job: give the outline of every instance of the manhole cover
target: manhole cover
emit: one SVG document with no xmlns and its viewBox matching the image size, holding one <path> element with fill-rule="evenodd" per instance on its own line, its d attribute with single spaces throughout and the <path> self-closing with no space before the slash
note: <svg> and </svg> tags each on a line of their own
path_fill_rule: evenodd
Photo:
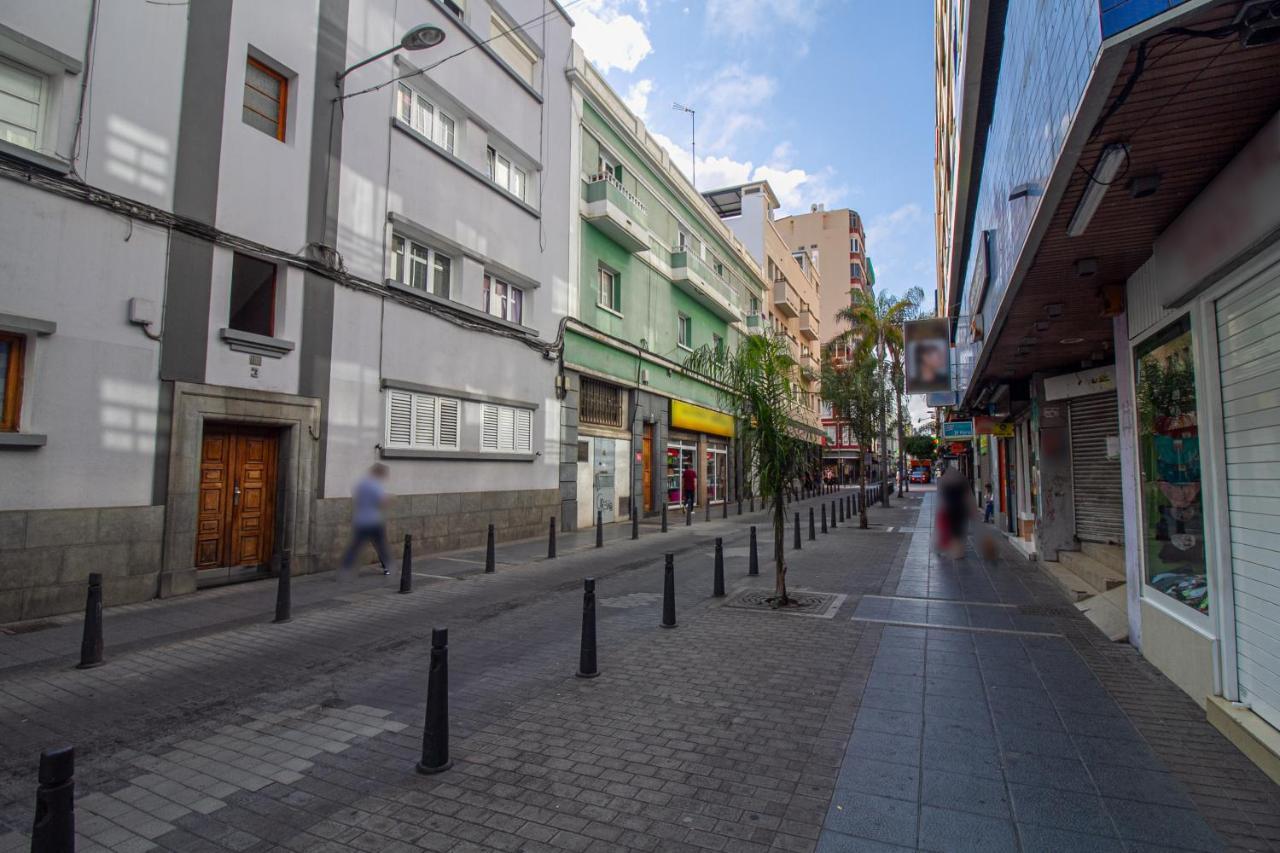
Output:
<svg viewBox="0 0 1280 853">
<path fill-rule="evenodd" d="M 751 588 L 735 593 L 723 603 L 722 607 L 772 612 L 832 619 L 847 595 L 818 592 L 807 590 L 789 590 L 789 597 L 794 601 L 785 607 L 775 608 L 772 603 L 773 589 Z"/>
<path fill-rule="evenodd" d="M 603 607 L 622 609 L 630 609 L 655 604 L 661 601 L 662 595 L 658 593 L 634 593 L 599 599 L 599 605 Z"/>
<path fill-rule="evenodd" d="M 1016 608 L 1019 615 L 1051 617 L 1070 617 L 1080 612 L 1073 607 L 1068 607 L 1048 605 L 1021 605 Z"/>
</svg>

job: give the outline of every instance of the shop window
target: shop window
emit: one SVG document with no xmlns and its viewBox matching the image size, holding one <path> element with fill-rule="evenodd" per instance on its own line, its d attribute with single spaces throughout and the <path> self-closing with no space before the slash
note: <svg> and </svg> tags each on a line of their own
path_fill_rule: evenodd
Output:
<svg viewBox="0 0 1280 853">
<path fill-rule="evenodd" d="M 579 400 L 579 423 L 620 428 L 624 427 L 623 408 L 623 396 L 621 387 L 583 376 L 581 380 Z"/>
<path fill-rule="evenodd" d="M 697 445 L 692 443 L 672 442 L 667 445 L 665 486 L 668 504 L 672 506 L 691 505 L 696 504 L 698 475 L 697 466 Z"/>
<path fill-rule="evenodd" d="M 261 259 L 236 253 L 233 261 L 228 328 L 272 338 L 274 332 L 277 266 Z"/>
<path fill-rule="evenodd" d="M 1142 524 L 1146 584 L 1158 591 L 1202 613 L 1209 613 L 1210 602 L 1207 585 L 1203 509 L 1192 337 L 1189 318 L 1184 318 L 1135 348 L 1139 449 L 1143 511 Z"/>
<path fill-rule="evenodd" d="M 710 446 L 706 454 L 707 500 L 712 503 L 718 503 L 726 500 L 727 491 L 728 461 L 728 451 L 726 446 Z"/>
</svg>

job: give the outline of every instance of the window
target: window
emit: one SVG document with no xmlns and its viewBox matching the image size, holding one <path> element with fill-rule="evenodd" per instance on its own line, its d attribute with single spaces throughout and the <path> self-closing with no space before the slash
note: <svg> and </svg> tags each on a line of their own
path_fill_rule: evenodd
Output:
<svg viewBox="0 0 1280 853">
<path fill-rule="evenodd" d="M 619 428 L 624 428 L 623 392 L 621 387 L 583 376 L 580 381 L 579 408 L 579 419 L 580 423 Z"/>
<path fill-rule="evenodd" d="M 1142 524 L 1146 585 L 1204 614 L 1210 609 L 1206 572 L 1204 517 L 1192 335 L 1189 319 L 1185 317 L 1135 348 L 1135 358 L 1141 495 L 1144 508 Z"/>
<path fill-rule="evenodd" d="M 712 349 L 718 354 L 723 354 L 724 350 L 724 340 L 722 336 L 713 333 L 712 338 Z"/>
<path fill-rule="evenodd" d="M 522 323 L 524 293 L 522 289 L 485 274 L 484 280 L 483 307 L 486 312 L 492 315 L 517 324 Z"/>
<path fill-rule="evenodd" d="M 597 176 L 602 177 L 607 175 L 611 176 L 620 181 L 622 178 L 622 173 L 621 166 L 615 163 L 610 156 L 602 152 L 597 158 Z"/>
<path fill-rule="evenodd" d="M 281 141 L 286 139 L 286 118 L 288 94 L 288 82 L 285 76 L 249 56 L 246 67 L 242 118 L 244 122 Z"/>
<path fill-rule="evenodd" d="M 532 410 L 492 404 L 484 404 L 483 409 L 481 440 L 481 450 L 491 452 L 532 453 Z"/>
<path fill-rule="evenodd" d="M 687 252 L 693 244 L 693 238 L 683 226 L 678 226 L 677 241 L 677 251 Z"/>
<path fill-rule="evenodd" d="M 274 336 L 277 268 L 275 264 L 250 256 L 236 253 L 233 260 L 228 328 L 269 337 Z"/>
<path fill-rule="evenodd" d="M 439 108 L 424 96 L 404 84 L 400 84 L 397 89 L 396 114 L 398 119 L 451 154 L 455 154 L 456 134 L 456 122 L 451 116 Z"/>
<path fill-rule="evenodd" d="M 386 448 L 428 450 L 457 450 L 459 446 L 459 419 L 460 403 L 457 399 L 396 389 L 388 389 L 386 393 L 387 407 Z"/>
<path fill-rule="evenodd" d="M 622 311 L 620 287 L 620 277 L 613 271 L 601 266 L 599 270 L 599 277 L 597 302 L 599 306 L 618 313 Z"/>
<path fill-rule="evenodd" d="M 851 263 L 850 270 L 851 279 L 855 281 L 861 281 L 863 273 L 862 272 L 862 268 L 860 263 L 855 262 Z"/>
<path fill-rule="evenodd" d="M 749 314 L 754 315 L 759 315 L 761 312 L 761 304 L 759 298 L 753 295 L 749 297 L 749 305 L 750 307 Z"/>
<path fill-rule="evenodd" d="M 392 240 L 391 278 L 395 281 L 416 289 L 431 293 L 442 298 L 450 298 L 452 262 L 451 257 L 399 235 L 393 235 Z"/>
<path fill-rule="evenodd" d="M 775 263 L 771 257 L 767 262 L 767 268 L 768 280 L 772 282 L 777 281 L 780 277 L 779 271 Z"/>
<path fill-rule="evenodd" d="M 19 425 L 25 346 L 25 336 L 0 331 L 0 432 L 17 432 Z"/>
<path fill-rule="evenodd" d="M 454 15 L 460 20 L 464 18 L 466 6 L 466 0 L 442 0 L 444 6 Z"/>
<path fill-rule="evenodd" d="M 0 60 L 0 139 L 15 145 L 34 150 L 41 148 L 43 124 L 48 95 L 48 84 L 46 78 L 33 70 Z"/>
<path fill-rule="evenodd" d="M 507 23 L 495 14 L 491 18 L 491 34 L 490 45 L 494 50 L 521 79 L 532 85 L 535 79 L 537 56 L 518 34 L 518 27 Z"/>
<path fill-rule="evenodd" d="M 857 253 L 861 252 L 861 248 L 860 241 L 857 237 L 853 237 L 850 241 L 850 249 L 851 253 Z"/>
<path fill-rule="evenodd" d="M 678 345 L 683 348 L 692 349 L 692 322 L 690 317 L 681 313 L 678 316 Z"/>
<path fill-rule="evenodd" d="M 490 179 L 524 201 L 527 183 L 527 176 L 526 172 L 511 162 L 509 158 L 497 152 L 493 147 L 488 147 L 487 154 L 488 172 Z"/>
<path fill-rule="evenodd" d="M 839 444 L 837 433 L 837 427 L 834 425 L 827 425 L 825 428 L 828 446 L 838 446 Z"/>
</svg>

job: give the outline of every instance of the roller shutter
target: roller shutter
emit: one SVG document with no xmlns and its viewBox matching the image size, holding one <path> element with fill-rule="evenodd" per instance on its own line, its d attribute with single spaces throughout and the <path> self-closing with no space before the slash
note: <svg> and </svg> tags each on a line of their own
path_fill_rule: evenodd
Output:
<svg viewBox="0 0 1280 853">
<path fill-rule="evenodd" d="M 1223 428 L 1234 599 L 1237 670 L 1241 701 L 1274 726 L 1280 728 L 1280 270 L 1274 267 L 1216 302 L 1216 311 L 1223 414 Z"/>
<path fill-rule="evenodd" d="M 1076 537 L 1083 541 L 1118 544 L 1123 542 L 1123 513 L 1120 463 L 1116 449 L 1119 432 L 1116 394 L 1106 393 L 1075 398 L 1070 401 L 1070 421 L 1071 453 Z M 1108 455 L 1109 438 L 1113 455 Z"/>
</svg>

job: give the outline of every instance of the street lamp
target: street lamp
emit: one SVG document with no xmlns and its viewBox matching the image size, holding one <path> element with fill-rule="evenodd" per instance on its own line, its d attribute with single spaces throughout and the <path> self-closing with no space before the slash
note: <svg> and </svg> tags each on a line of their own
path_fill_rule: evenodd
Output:
<svg viewBox="0 0 1280 853">
<path fill-rule="evenodd" d="M 414 27 L 405 32 L 399 43 L 389 48 L 348 67 L 337 75 L 336 82 L 340 85 L 343 79 L 353 71 L 399 50 L 417 51 L 431 48 L 440 44 L 445 40 L 445 32 L 437 26 L 426 24 L 422 24 Z"/>
</svg>

